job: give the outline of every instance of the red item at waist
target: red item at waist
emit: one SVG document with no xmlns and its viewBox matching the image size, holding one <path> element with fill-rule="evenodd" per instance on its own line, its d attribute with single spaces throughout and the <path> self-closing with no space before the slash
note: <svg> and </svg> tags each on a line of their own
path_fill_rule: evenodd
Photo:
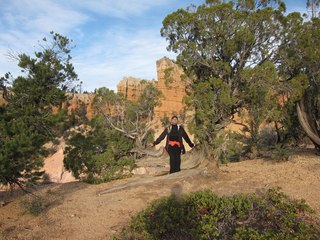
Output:
<svg viewBox="0 0 320 240">
<path fill-rule="evenodd" d="M 179 149 L 180 147 L 180 142 L 178 141 L 169 141 L 168 144 L 173 147 L 173 146 L 178 145 Z"/>
</svg>

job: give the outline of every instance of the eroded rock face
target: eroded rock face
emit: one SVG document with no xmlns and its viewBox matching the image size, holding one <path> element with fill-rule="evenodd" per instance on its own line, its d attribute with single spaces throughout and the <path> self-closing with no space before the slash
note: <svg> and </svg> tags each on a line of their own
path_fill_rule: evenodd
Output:
<svg viewBox="0 0 320 240">
<path fill-rule="evenodd" d="M 63 164 L 64 156 L 65 143 L 62 137 L 59 140 L 59 144 L 55 146 L 55 151 L 56 152 L 49 156 L 44 160 L 44 164 L 43 169 L 47 175 L 48 179 L 46 179 L 50 182 L 61 183 L 65 183 L 69 182 L 76 181 L 71 172 L 67 171 L 64 167 L 64 162 Z M 48 147 L 52 147 L 52 143 L 47 143 Z"/>
<path fill-rule="evenodd" d="M 88 93 L 77 93 L 71 94 L 72 93 L 68 94 L 69 100 L 68 102 L 63 105 L 63 107 L 68 109 L 68 111 L 69 115 L 72 111 L 84 111 L 85 114 L 88 119 L 91 120 L 94 116 L 94 112 L 92 104 L 93 102 L 94 94 Z"/>
<path fill-rule="evenodd" d="M 125 77 L 118 83 L 117 88 L 117 92 L 118 92 L 122 93 L 125 97 L 127 99 L 133 101 L 137 101 L 144 89 L 145 84 L 141 84 L 142 81 L 151 81 L 138 78 L 130 77 Z"/>
<path fill-rule="evenodd" d="M 167 116 L 169 117 L 173 115 L 183 115 L 185 105 L 183 102 L 183 98 L 186 94 L 185 90 L 188 80 L 183 77 L 184 72 L 181 67 L 180 67 L 171 60 L 165 57 L 157 60 L 157 73 L 158 75 L 157 88 L 162 91 L 163 96 L 163 100 L 161 102 L 161 106 L 156 107 L 155 111 L 155 115 L 160 117 Z"/>
<path fill-rule="evenodd" d="M 161 101 L 161 105 L 155 108 L 155 116 L 161 118 L 165 116 L 169 117 L 173 115 L 183 115 L 185 105 L 183 102 L 183 97 L 185 96 L 185 92 L 187 81 L 183 76 L 184 73 L 181 67 L 180 67 L 168 58 L 165 57 L 160 59 L 156 62 L 157 68 L 157 81 L 152 81 L 156 84 L 156 88 L 162 92 L 163 96 Z M 145 80 L 137 78 L 130 77 L 126 77 L 121 80 L 117 86 L 117 91 L 122 93 L 129 100 L 136 101 L 144 90 L 144 86 L 140 81 L 150 81 L 152 80 Z"/>
</svg>

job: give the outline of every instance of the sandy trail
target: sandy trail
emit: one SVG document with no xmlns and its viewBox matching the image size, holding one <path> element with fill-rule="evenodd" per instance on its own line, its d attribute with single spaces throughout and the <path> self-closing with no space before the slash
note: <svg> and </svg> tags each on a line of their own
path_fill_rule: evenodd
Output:
<svg viewBox="0 0 320 240">
<path fill-rule="evenodd" d="M 299 199 L 304 198 L 309 205 L 315 210 L 317 215 L 320 216 L 320 157 L 311 152 L 304 152 L 295 155 L 288 161 L 282 162 L 270 161 L 259 159 L 230 164 L 221 166 L 219 173 L 211 175 L 203 174 L 203 169 L 196 168 L 182 171 L 177 174 L 157 176 L 144 175 L 97 185 L 93 185 L 77 182 L 61 184 L 52 184 L 42 188 L 38 193 L 45 198 L 49 206 L 43 213 L 36 217 L 24 213 L 20 203 L 22 197 L 18 197 L 0 209 L 0 239 L 64 239 L 68 240 L 97 239 L 109 239 L 130 221 L 131 216 L 143 209 L 154 199 L 172 194 L 178 195 L 202 189 L 211 189 L 219 195 L 229 195 L 237 193 L 248 193 L 262 191 L 272 187 L 280 187 L 284 193 L 293 198 Z M 146 167 L 152 169 L 152 166 L 158 166 L 162 172 L 168 167 L 164 159 L 158 159 L 153 162 L 149 161 Z"/>
</svg>

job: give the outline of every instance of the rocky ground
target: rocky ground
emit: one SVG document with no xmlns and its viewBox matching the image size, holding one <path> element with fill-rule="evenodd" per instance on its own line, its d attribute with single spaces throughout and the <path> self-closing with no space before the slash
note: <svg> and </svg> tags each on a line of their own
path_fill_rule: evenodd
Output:
<svg viewBox="0 0 320 240">
<path fill-rule="evenodd" d="M 273 187 L 280 187 L 284 193 L 293 198 L 299 199 L 303 198 L 316 211 L 316 215 L 320 217 L 320 158 L 313 150 L 296 152 L 289 161 L 276 161 L 257 159 L 224 165 L 214 172 L 210 172 L 201 164 L 201 160 L 191 154 L 183 156 L 183 170 L 179 173 L 168 175 L 168 161 L 167 156 L 156 158 L 148 158 L 138 162 L 139 167 L 133 177 L 98 185 L 91 185 L 79 182 L 60 183 L 50 184 L 41 187 L 35 193 L 42 198 L 40 203 L 44 203 L 45 208 L 40 215 L 34 216 L 27 214 L 22 206 L 23 201 L 34 198 L 34 196 L 25 196 L 15 193 L 11 196 L 2 192 L 1 197 L 2 207 L 0 207 L 0 239 L 64 239 L 68 240 L 95 239 L 109 239 L 130 221 L 131 217 L 144 208 L 154 199 L 172 194 L 179 195 L 185 193 L 202 189 L 210 189 L 220 195 L 229 195 L 237 193 L 247 193 L 263 191 Z"/>
</svg>

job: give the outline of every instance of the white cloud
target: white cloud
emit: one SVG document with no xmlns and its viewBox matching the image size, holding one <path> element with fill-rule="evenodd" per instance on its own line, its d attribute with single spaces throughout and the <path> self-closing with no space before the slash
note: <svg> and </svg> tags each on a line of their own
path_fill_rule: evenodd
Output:
<svg viewBox="0 0 320 240">
<path fill-rule="evenodd" d="M 140 24 L 139 29 L 134 26 L 139 17 L 152 8 L 157 9 L 172 4 L 176 4 L 177 0 L 163 0 L 159 1 L 141 0 L 102 0 L 98 1 L 80 0 L 0 0 L 0 76 L 9 71 L 15 76 L 21 75 L 16 63 L 10 60 L 5 56 L 10 49 L 19 53 L 23 52 L 32 55 L 34 51 L 38 50 L 38 41 L 53 31 L 65 35 L 74 40 L 77 47 L 71 53 L 74 57 L 73 62 L 80 79 L 83 83 L 83 89 L 90 91 L 103 86 L 115 89 L 118 82 L 125 76 L 130 76 L 148 79 L 157 78 L 156 71 L 156 61 L 165 55 L 166 41 L 160 37 L 159 27 L 152 26 L 153 22 L 144 19 L 140 19 L 144 24 Z M 140 25 L 148 25 L 148 30 Z M 160 26 L 162 18 L 156 23 Z M 125 21 L 116 22 L 116 19 Z"/>
<path fill-rule="evenodd" d="M 192 0 L 188 1 L 174 0 L 70 0 L 0 0 L 0 76 L 9 71 L 15 76 L 20 74 L 17 63 L 12 61 L 5 56 L 10 49 L 17 52 L 23 52 L 31 55 L 38 47 L 38 42 L 52 30 L 73 39 L 77 47 L 71 52 L 75 69 L 83 83 L 83 90 L 92 91 L 96 88 L 104 86 L 115 90 L 117 83 L 125 76 L 130 76 L 147 79 L 157 78 L 156 61 L 165 55 L 171 58 L 176 56 L 166 51 L 167 42 L 160 35 L 161 21 L 165 12 L 178 7 L 188 6 L 193 2 L 201 5 L 205 0 Z M 296 11 L 298 7 L 291 4 L 286 6 Z"/>
<path fill-rule="evenodd" d="M 81 13 L 74 11 L 71 9 L 67 9 L 62 5 L 57 4 L 53 1 L 29 0 L 11 0 L 1 9 L 0 34 L 0 43 L 4 45 L 8 43 L 14 48 L 24 51 L 31 48 L 37 44 L 37 41 L 41 39 L 51 31 L 58 32 L 64 34 L 75 28 L 76 28 L 88 20 L 87 16 Z"/>
<path fill-rule="evenodd" d="M 82 13 L 66 8 L 62 5 L 57 4 L 55 1 L 41 0 L 13 0 L 4 2 L 0 0 L 0 46 L 0 76 L 2 76 L 5 72 L 10 71 L 15 75 L 20 74 L 18 70 L 17 63 L 10 61 L 6 55 L 10 51 L 21 53 L 33 54 L 38 46 L 38 41 L 49 34 L 50 31 L 54 31 L 59 33 L 66 34 L 73 29 L 78 29 L 84 22 L 88 21 L 88 17 Z"/>
<path fill-rule="evenodd" d="M 78 8 L 89 10 L 89 11 L 103 15 L 106 15 L 119 18 L 126 18 L 130 16 L 138 15 L 151 8 L 154 7 L 168 4 L 172 4 L 172 0 L 151 1 L 149 0 L 118 0 L 114 1 L 106 0 L 95 1 L 89 0 L 84 0 L 80 1 L 76 0 L 68 1 L 68 4 Z"/>
<path fill-rule="evenodd" d="M 87 16 L 79 12 L 72 10 L 72 8 L 65 8 L 62 4 L 58 4 L 56 1 L 40 0 L 11 0 L 2 9 L 3 15 L 2 19 L 8 28 L 16 28 L 20 29 L 25 32 L 33 31 L 42 32 L 48 32 L 57 29 L 63 32 L 67 31 L 76 26 L 88 20 Z"/>
<path fill-rule="evenodd" d="M 93 43 L 86 51 L 81 53 L 81 59 L 75 57 L 75 64 L 76 70 L 79 75 L 80 80 L 83 80 L 84 89 L 91 91 L 97 88 L 104 86 L 115 90 L 118 82 L 125 76 L 130 76 L 147 79 L 157 79 L 156 66 L 156 61 L 164 56 L 166 45 L 165 40 L 159 37 L 159 31 L 151 30 L 142 30 L 136 33 L 119 32 L 112 38 L 112 42 L 109 42 L 105 39 L 109 39 L 109 34 L 115 34 L 113 31 L 106 33 L 102 39 L 98 42 Z M 172 57 L 174 55 L 168 53 L 167 56 Z M 95 75 L 95 79 L 89 77 Z M 108 48 L 109 44 L 113 48 Z M 83 79 L 92 79 L 88 81 Z"/>
</svg>

